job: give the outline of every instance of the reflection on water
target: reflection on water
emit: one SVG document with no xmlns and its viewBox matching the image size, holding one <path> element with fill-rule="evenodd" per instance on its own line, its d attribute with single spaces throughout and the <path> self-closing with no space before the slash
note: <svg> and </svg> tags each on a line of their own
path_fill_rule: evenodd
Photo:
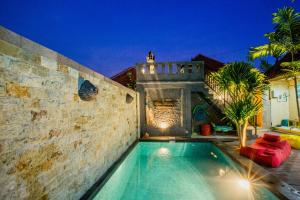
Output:
<svg viewBox="0 0 300 200">
<path fill-rule="evenodd" d="M 170 152 L 168 148 L 162 147 L 158 150 L 158 154 L 156 155 L 161 156 L 170 156 Z"/>
</svg>

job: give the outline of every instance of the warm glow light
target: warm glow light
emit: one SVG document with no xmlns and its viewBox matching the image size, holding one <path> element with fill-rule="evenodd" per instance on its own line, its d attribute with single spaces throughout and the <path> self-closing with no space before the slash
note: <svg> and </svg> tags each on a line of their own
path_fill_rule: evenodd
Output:
<svg viewBox="0 0 300 200">
<path fill-rule="evenodd" d="M 219 176 L 224 176 L 225 174 L 225 170 L 221 169 L 219 169 Z"/>
<path fill-rule="evenodd" d="M 164 129 L 168 128 L 169 124 L 165 122 L 161 122 L 159 125 L 160 128 Z"/>
<path fill-rule="evenodd" d="M 251 185 L 249 181 L 245 179 L 242 179 L 238 180 L 238 185 L 243 188 L 249 190 Z"/>
<path fill-rule="evenodd" d="M 141 71 L 144 75 L 145 72 L 145 69 L 143 67 Z"/>
<path fill-rule="evenodd" d="M 149 68 L 150 70 L 150 74 L 154 74 L 155 72 L 155 66 L 153 64 L 149 66 L 151 67 Z"/>
<path fill-rule="evenodd" d="M 169 155 L 169 149 L 165 148 L 166 147 L 162 147 L 158 150 L 158 154 L 163 156 L 168 155 Z"/>
</svg>

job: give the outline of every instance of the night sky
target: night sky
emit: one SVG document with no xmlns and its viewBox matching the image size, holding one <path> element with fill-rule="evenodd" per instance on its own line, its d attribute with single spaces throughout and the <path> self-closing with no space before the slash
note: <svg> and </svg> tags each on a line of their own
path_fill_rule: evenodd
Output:
<svg viewBox="0 0 300 200">
<path fill-rule="evenodd" d="M 46 1 L 16 0 L 1 0 L 0 11 L 0 25 L 58 52 L 96 71 L 108 76 L 114 75 L 123 69 L 133 65 L 138 62 L 144 62 L 146 54 L 150 50 L 154 51 L 157 61 L 178 61 L 189 60 L 199 53 L 225 62 L 245 60 L 249 47 L 263 44 L 267 42 L 263 34 L 272 31 L 272 13 L 285 5 L 292 5 L 300 13 L 300 0 L 296 0 L 292 4 L 290 0 L 210 0 L 179 1 L 173 0 L 125 1 L 88 1 L 58 1 L 52 0 Z"/>
</svg>

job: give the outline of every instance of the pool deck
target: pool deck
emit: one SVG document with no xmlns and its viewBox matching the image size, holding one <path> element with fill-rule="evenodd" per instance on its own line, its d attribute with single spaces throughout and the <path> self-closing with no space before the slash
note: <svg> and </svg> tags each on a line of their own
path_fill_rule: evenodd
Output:
<svg viewBox="0 0 300 200">
<path fill-rule="evenodd" d="M 300 150 L 294 149 L 293 148 L 290 157 L 283 163 L 278 167 L 276 168 L 267 167 L 263 166 L 262 167 L 270 172 L 274 175 L 287 183 L 292 186 L 299 191 L 300 191 Z M 234 148 L 237 148 L 237 144 L 238 145 L 236 141 L 227 143 L 228 144 Z M 246 145 L 250 145 L 256 141 L 254 140 L 249 140 Z M 271 133 L 274 134 L 278 134 L 280 133 L 274 132 Z"/>
<path fill-rule="evenodd" d="M 163 136 L 161 137 L 153 137 L 141 138 L 140 141 L 190 141 L 197 142 L 210 141 L 216 144 L 222 151 L 247 170 L 251 174 L 256 176 L 254 177 L 259 177 L 270 186 L 270 190 L 280 196 L 283 195 L 281 199 L 291 199 L 300 200 L 300 150 L 293 149 L 291 155 L 286 162 L 277 168 L 272 168 L 261 166 L 255 163 L 249 159 L 240 155 L 238 151 L 238 143 L 236 138 L 228 137 L 213 136 L 209 137 L 191 137 L 187 138 L 177 137 L 169 137 Z M 251 140 L 246 143 L 250 144 L 255 141 Z"/>
<path fill-rule="evenodd" d="M 299 191 L 300 191 L 300 150 L 296 150 L 294 149 L 293 148 L 292 153 L 288 160 L 279 167 L 277 168 L 273 168 L 263 167 L 267 170 L 276 176 L 289 184 Z"/>
<path fill-rule="evenodd" d="M 258 165 L 249 159 L 245 157 L 238 155 L 238 141 L 232 142 L 226 142 L 225 145 L 226 145 L 225 149 L 243 165 L 251 166 L 253 172 L 258 172 L 258 174 L 262 174 L 266 176 L 267 182 L 270 182 L 276 186 L 274 187 L 279 187 L 279 190 L 283 190 L 284 193 L 290 193 L 296 195 L 292 198 L 290 197 L 289 199 L 300 199 L 300 150 L 293 149 L 290 157 L 283 163 L 279 167 L 275 168 Z M 251 144 L 256 140 L 251 140 L 246 143 L 249 145 Z"/>
</svg>

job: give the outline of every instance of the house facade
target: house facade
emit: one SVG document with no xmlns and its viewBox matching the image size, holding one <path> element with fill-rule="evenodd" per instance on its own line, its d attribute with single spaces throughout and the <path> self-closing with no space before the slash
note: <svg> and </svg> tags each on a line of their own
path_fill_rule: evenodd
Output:
<svg viewBox="0 0 300 200">
<path fill-rule="evenodd" d="M 145 63 L 137 63 L 134 70 L 130 68 L 111 78 L 124 85 L 128 85 L 129 82 L 120 82 L 126 79 L 129 81 L 128 73 L 136 75 L 136 90 L 139 95 L 139 100 L 140 126 L 142 134 L 148 134 L 152 136 L 160 136 L 164 135 L 175 136 L 188 136 L 195 132 L 199 132 L 199 125 L 203 123 L 211 123 L 209 122 L 221 123 L 221 112 L 222 103 L 214 93 L 213 86 L 208 77 L 209 73 L 217 70 L 225 64 L 202 55 L 198 55 L 190 61 L 178 62 L 156 62 L 155 57 L 152 52 L 149 52 Z M 193 116 L 192 111 L 196 105 L 203 107 L 203 113 L 198 113 L 198 117 Z"/>
<path fill-rule="evenodd" d="M 280 61 L 276 62 L 274 66 L 268 70 L 265 73 L 268 78 L 270 83 L 270 87 L 269 91 L 265 93 L 264 97 L 263 126 L 265 128 L 269 128 L 281 125 L 282 120 L 288 120 L 290 123 L 290 125 L 295 125 L 298 121 L 297 105 L 296 100 L 295 84 L 293 79 L 285 76 L 285 72 L 280 65 L 283 62 L 291 61 L 289 55 L 283 57 Z M 300 93 L 300 75 L 297 79 L 297 89 L 299 95 Z M 295 59 L 300 57 L 298 54 Z"/>
</svg>

